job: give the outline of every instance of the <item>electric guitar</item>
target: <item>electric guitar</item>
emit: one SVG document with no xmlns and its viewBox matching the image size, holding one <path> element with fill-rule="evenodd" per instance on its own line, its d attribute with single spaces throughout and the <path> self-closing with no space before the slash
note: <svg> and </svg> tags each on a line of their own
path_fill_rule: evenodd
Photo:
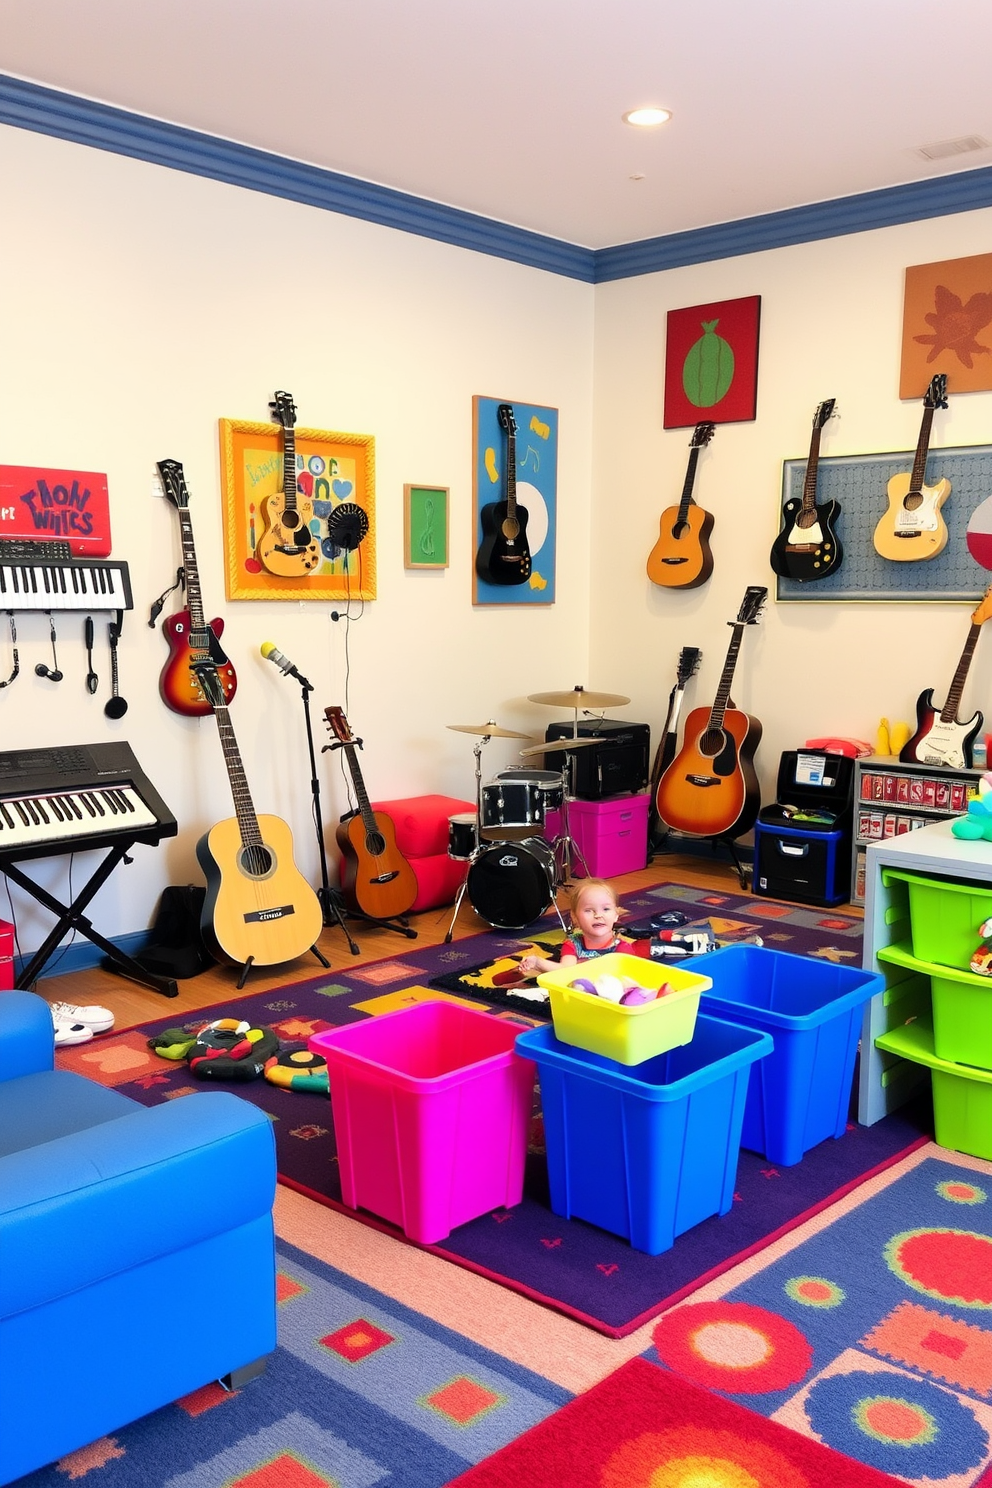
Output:
<svg viewBox="0 0 992 1488">
<path fill-rule="evenodd" d="M 208 948 L 217 958 L 243 965 L 275 965 L 295 958 L 316 945 L 324 920 L 318 897 L 295 865 L 291 830 L 281 818 L 255 813 L 232 724 L 214 664 L 210 660 L 195 662 L 200 683 L 216 717 L 236 811 L 235 817 L 219 822 L 196 843 L 196 855 L 208 883 L 200 924 Z"/>
<path fill-rule="evenodd" d="M 278 390 L 269 406 L 283 429 L 283 493 L 265 498 L 260 502 L 263 528 L 255 553 L 269 573 L 282 577 L 304 577 L 320 563 L 320 547 L 310 528 L 314 516 L 313 501 L 299 495 L 297 489 L 295 435 L 296 409 L 291 394 Z"/>
<path fill-rule="evenodd" d="M 342 819 L 335 835 L 341 852 L 341 889 L 348 907 L 374 919 L 384 920 L 402 916 L 410 910 L 417 896 L 418 886 L 415 872 L 396 846 L 394 825 L 388 814 L 372 811 L 356 752 L 362 743 L 353 736 L 342 709 L 336 706 L 324 709 L 327 725 L 345 754 L 359 804 L 358 809 Z"/>
<path fill-rule="evenodd" d="M 649 829 L 649 836 L 652 842 L 660 836 L 662 825 L 658 817 L 656 803 L 657 788 L 662 774 L 674 758 L 677 751 L 678 723 L 686 685 L 698 668 L 702 653 L 699 648 L 685 647 L 680 651 L 677 667 L 677 680 L 670 693 L 666 719 L 653 763 L 649 789 L 651 798 L 651 819 Z"/>
<path fill-rule="evenodd" d="M 842 508 L 834 499 L 819 506 L 815 501 L 821 430 L 834 411 L 836 399 L 828 399 L 819 404 L 814 415 L 810 446 L 801 498 L 791 498 L 783 505 L 783 526 L 771 549 L 770 564 L 776 575 L 801 582 L 808 582 L 827 577 L 841 565 L 844 551 L 833 527 Z"/>
<path fill-rule="evenodd" d="M 476 570 L 480 578 L 493 585 L 512 585 L 525 583 L 531 575 L 531 558 L 526 531 L 528 516 L 527 509 L 518 504 L 516 496 L 516 461 L 515 446 L 516 426 L 512 406 L 501 403 L 496 410 L 500 427 L 506 432 L 506 451 L 505 500 L 484 505 L 480 512 L 483 537 L 476 558 Z"/>
<path fill-rule="evenodd" d="M 181 463 L 173 459 L 156 462 L 166 495 L 178 511 L 188 607 L 178 611 L 163 622 L 163 630 L 170 652 L 159 678 L 159 693 L 167 707 L 184 716 L 204 716 L 212 711 L 195 668 L 195 663 L 208 659 L 214 664 L 226 703 L 234 696 L 237 685 L 235 670 L 219 644 L 225 622 L 218 618 L 205 623 L 189 507 L 189 496 Z"/>
<path fill-rule="evenodd" d="M 917 701 L 917 730 L 900 751 L 899 759 L 903 762 L 942 766 L 957 769 L 971 769 L 973 764 L 973 742 L 983 725 L 983 714 L 978 710 L 967 722 L 958 722 L 957 711 L 982 625 L 992 616 L 992 585 L 972 615 L 969 633 L 943 707 L 938 710 L 933 703 L 933 691 L 929 689 L 921 693 Z"/>
<path fill-rule="evenodd" d="M 752 760 L 763 731 L 758 720 L 736 709 L 730 699 L 731 684 L 745 626 L 756 624 L 768 592 L 765 587 L 749 586 L 733 627 L 732 637 L 713 707 L 693 709 L 687 717 L 682 747 L 659 781 L 656 798 L 657 815 L 669 828 L 694 836 L 734 838 L 751 829 L 760 808 L 760 794 Z"/>
<path fill-rule="evenodd" d="M 692 493 L 700 449 L 709 443 L 715 431 L 715 423 L 705 422 L 696 425 L 690 444 L 690 453 L 679 506 L 665 509 L 660 519 L 660 535 L 647 560 L 647 573 L 650 580 L 659 586 L 688 589 L 700 586 L 711 576 L 713 560 L 708 541 L 714 522 L 713 516 L 695 503 Z"/>
<path fill-rule="evenodd" d="M 896 561 L 928 560 L 938 555 L 948 542 L 948 531 L 940 510 L 952 490 L 946 477 L 933 486 L 925 485 L 926 466 L 933 413 L 936 408 L 946 408 L 946 374 L 937 374 L 932 378 L 924 399 L 924 411 L 912 472 L 895 474 L 888 482 L 888 509 L 876 526 L 873 537 L 875 549 L 884 558 Z"/>
</svg>

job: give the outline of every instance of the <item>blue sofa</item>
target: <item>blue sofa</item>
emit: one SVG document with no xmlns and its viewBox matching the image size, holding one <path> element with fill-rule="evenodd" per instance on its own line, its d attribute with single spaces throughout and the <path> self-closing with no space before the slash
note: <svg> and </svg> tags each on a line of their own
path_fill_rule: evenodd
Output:
<svg viewBox="0 0 992 1488">
<path fill-rule="evenodd" d="M 53 1069 L 53 1029 L 47 1003 L 28 992 L 0 992 L 0 1485 L 18 1478 L 216 1379 L 237 1387 L 259 1371 L 276 1342 L 274 1233 L 271 1213 L 275 1189 L 274 1142 L 269 1119 L 235 1094 L 213 1090 L 148 1107 L 73 1073 Z"/>
</svg>

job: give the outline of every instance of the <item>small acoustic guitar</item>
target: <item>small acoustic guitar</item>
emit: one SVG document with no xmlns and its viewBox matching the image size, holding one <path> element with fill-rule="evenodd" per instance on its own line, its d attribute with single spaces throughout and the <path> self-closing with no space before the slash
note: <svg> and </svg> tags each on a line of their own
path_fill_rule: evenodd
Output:
<svg viewBox="0 0 992 1488">
<path fill-rule="evenodd" d="M 957 769 L 970 769 L 973 765 L 973 743 L 983 725 L 983 715 L 979 710 L 965 722 L 958 721 L 958 709 L 972 659 L 982 626 L 992 615 L 992 587 L 990 587 L 977 609 L 973 612 L 968 636 L 942 709 L 934 706 L 932 689 L 922 691 L 917 702 L 917 730 L 902 748 L 899 757 L 902 762 L 935 765 Z"/>
<path fill-rule="evenodd" d="M 760 808 L 760 792 L 752 761 L 763 730 L 757 719 L 734 708 L 729 696 L 744 629 L 757 622 L 767 594 L 766 587 L 749 586 L 736 620 L 716 697 L 712 708 L 695 708 L 687 717 L 681 750 L 659 779 L 656 800 L 658 816 L 669 828 L 694 836 L 736 838 L 751 828 Z"/>
<path fill-rule="evenodd" d="M 278 390 L 269 406 L 283 430 L 283 489 L 281 493 L 264 498 L 261 502 L 263 529 L 256 548 L 256 555 L 268 572 L 279 577 L 306 577 L 320 562 L 320 547 L 310 528 L 314 513 L 312 500 L 299 495 L 297 486 L 295 437 L 296 409 L 291 394 Z"/>
<path fill-rule="evenodd" d="M 833 500 L 817 505 L 816 494 L 821 430 L 834 411 L 836 399 L 828 399 L 819 404 L 814 415 L 810 447 L 801 497 L 788 500 L 784 505 L 782 530 L 772 546 L 770 561 L 772 569 L 780 576 L 802 582 L 810 582 L 827 577 L 841 565 L 843 550 L 834 528 L 841 509 L 839 503 Z"/>
<path fill-rule="evenodd" d="M 696 425 L 690 444 L 690 451 L 680 504 L 665 510 L 660 519 L 660 535 L 647 560 L 647 573 L 650 580 L 659 586 L 688 589 L 700 586 L 710 577 L 713 569 L 713 560 L 708 541 L 714 524 L 713 516 L 695 503 L 692 494 L 700 450 L 710 442 L 715 431 L 715 422 L 704 422 Z"/>
<path fill-rule="evenodd" d="M 386 920 L 407 914 L 417 897 L 418 885 L 415 872 L 396 846 L 394 825 L 388 814 L 372 811 L 356 752 L 362 742 L 353 736 L 342 709 L 336 706 L 324 709 L 327 725 L 345 754 L 359 805 L 357 810 L 342 819 L 335 835 L 341 852 L 341 889 L 347 906 L 371 919 Z"/>
<path fill-rule="evenodd" d="M 948 531 L 940 510 L 951 491 L 951 484 L 945 477 L 931 487 L 925 484 L 926 468 L 934 409 L 947 407 L 946 390 L 947 374 L 936 374 L 931 381 L 924 399 L 924 410 L 918 443 L 911 473 L 898 473 L 887 482 L 888 509 L 875 528 L 873 540 L 876 551 L 884 558 L 895 561 L 911 561 L 933 559 L 942 551 L 948 540 Z"/>
<path fill-rule="evenodd" d="M 512 407 L 508 404 L 500 404 L 497 409 L 497 419 L 506 436 L 505 499 L 482 506 L 480 514 L 483 536 L 476 558 L 476 570 L 480 578 L 493 585 L 507 586 L 525 583 L 530 578 L 532 563 L 526 531 L 529 514 L 526 508 L 518 503 L 516 495 L 516 457 L 515 448 L 516 426 Z"/>
</svg>

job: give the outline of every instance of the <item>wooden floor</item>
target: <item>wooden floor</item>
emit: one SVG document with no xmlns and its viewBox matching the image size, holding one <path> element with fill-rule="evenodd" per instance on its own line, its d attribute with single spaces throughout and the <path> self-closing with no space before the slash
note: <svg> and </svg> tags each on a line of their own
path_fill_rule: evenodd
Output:
<svg viewBox="0 0 992 1488">
<path fill-rule="evenodd" d="M 79 1005 L 99 1004 L 113 1011 L 117 1028 L 121 1030 L 175 1014 L 178 1023 L 190 1011 L 229 1002 L 236 989 L 238 968 L 217 965 L 197 977 L 179 982 L 179 996 L 170 999 L 100 968 L 40 979 L 35 989 L 50 1002 L 62 1000 Z M 418 932 L 416 942 L 406 940 L 395 932 L 349 920 L 349 931 L 360 948 L 360 955 L 352 956 L 344 932 L 337 926 L 323 930 L 319 944 L 334 971 L 345 972 L 348 968 L 402 953 L 403 949 L 441 944 L 448 930 L 453 909 L 449 906 L 412 916 L 409 924 Z M 735 870 L 729 863 L 711 862 L 693 855 L 664 854 L 646 868 L 611 880 L 621 895 L 669 880 L 730 893 L 741 893 Z M 252 972 L 246 990 L 256 992 L 310 978 L 322 970 L 316 959 L 310 955 L 278 967 Z M 464 897 L 453 935 L 458 939 L 490 929 Z M 564 911 L 567 897 L 565 890 L 559 892 L 559 903 Z"/>
</svg>

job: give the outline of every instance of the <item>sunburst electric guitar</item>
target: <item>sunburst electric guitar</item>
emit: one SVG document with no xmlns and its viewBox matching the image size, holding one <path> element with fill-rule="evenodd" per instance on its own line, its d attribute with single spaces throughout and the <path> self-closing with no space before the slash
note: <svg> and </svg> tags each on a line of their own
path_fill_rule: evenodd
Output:
<svg viewBox="0 0 992 1488">
<path fill-rule="evenodd" d="M 973 742 L 983 725 L 983 715 L 979 710 L 965 722 L 958 721 L 958 709 L 981 628 L 992 615 L 992 587 L 990 587 L 978 608 L 973 612 L 968 636 L 943 706 L 938 709 L 933 702 L 933 691 L 929 689 L 921 693 L 917 702 L 917 730 L 899 753 L 901 762 L 934 765 L 957 769 L 971 769 L 973 764 Z"/>
<path fill-rule="evenodd" d="M 911 473 L 899 473 L 888 481 L 888 509 L 875 528 L 873 540 L 876 551 L 884 558 L 895 561 L 931 560 L 942 551 L 948 540 L 948 531 L 940 510 L 951 491 L 951 484 L 945 477 L 931 487 L 924 483 L 934 409 L 947 407 L 946 390 L 947 374 L 937 374 L 932 378 L 924 399 L 924 410 L 918 443 Z"/>
<path fill-rule="evenodd" d="M 696 425 L 690 444 L 690 452 L 679 506 L 665 509 L 660 519 L 660 535 L 647 560 L 647 573 L 650 580 L 657 585 L 672 588 L 694 588 L 704 583 L 712 574 L 713 560 L 708 541 L 714 524 L 714 517 L 695 502 L 692 494 L 700 450 L 710 442 L 715 431 L 715 423 L 704 422 Z"/>
<path fill-rule="evenodd" d="M 733 626 L 733 633 L 713 708 L 695 708 L 687 716 L 682 747 L 659 781 L 656 802 L 658 816 L 669 828 L 694 836 L 736 838 L 751 828 L 760 808 L 760 793 L 752 761 L 763 730 L 757 719 L 736 709 L 730 701 L 730 691 L 744 630 L 757 622 L 768 591 L 765 587 L 749 586 Z"/>
<path fill-rule="evenodd" d="M 256 555 L 268 572 L 279 577 L 306 577 L 320 562 L 320 547 L 310 528 L 314 516 L 313 501 L 299 494 L 297 486 L 295 437 L 296 409 L 291 394 L 278 390 L 269 406 L 283 430 L 283 488 L 281 493 L 264 498 L 261 503 L 263 530 L 256 548 Z"/>
<path fill-rule="evenodd" d="M 184 573 L 188 606 L 163 621 L 163 630 L 171 652 L 160 675 L 159 688 L 162 699 L 171 710 L 187 716 L 204 716 L 213 711 L 195 669 L 195 662 L 209 660 L 213 661 L 226 703 L 233 697 L 237 686 L 235 670 L 219 644 L 225 622 L 218 618 L 205 623 L 189 507 L 189 496 L 181 463 L 174 460 L 157 461 L 166 495 L 179 513 Z"/>
<path fill-rule="evenodd" d="M 834 411 L 836 399 L 828 399 L 819 404 L 814 415 L 810 445 L 801 498 L 793 498 L 784 503 L 782 530 L 772 546 L 770 557 L 771 568 L 780 576 L 802 582 L 810 582 L 827 577 L 841 565 L 844 551 L 833 527 L 842 509 L 836 500 L 817 505 L 816 494 L 821 430 Z"/>
<path fill-rule="evenodd" d="M 216 717 L 237 816 L 217 823 L 196 845 L 197 858 L 208 882 L 200 926 L 208 948 L 215 956 L 243 966 L 279 964 L 294 959 L 309 949 L 315 950 L 324 920 L 319 899 L 295 865 L 292 838 L 288 825 L 276 816 L 256 815 L 226 703 L 214 665 L 210 662 L 196 662 L 200 683 Z"/>
<path fill-rule="evenodd" d="M 492 585 L 505 586 L 526 583 L 531 576 L 532 562 L 526 531 L 529 514 L 527 509 L 516 501 L 516 454 L 515 449 L 516 427 L 513 409 L 509 404 L 500 404 L 497 409 L 498 421 L 506 436 L 505 500 L 481 506 L 480 515 L 483 537 L 476 556 L 476 570 L 479 577 Z"/>
</svg>

